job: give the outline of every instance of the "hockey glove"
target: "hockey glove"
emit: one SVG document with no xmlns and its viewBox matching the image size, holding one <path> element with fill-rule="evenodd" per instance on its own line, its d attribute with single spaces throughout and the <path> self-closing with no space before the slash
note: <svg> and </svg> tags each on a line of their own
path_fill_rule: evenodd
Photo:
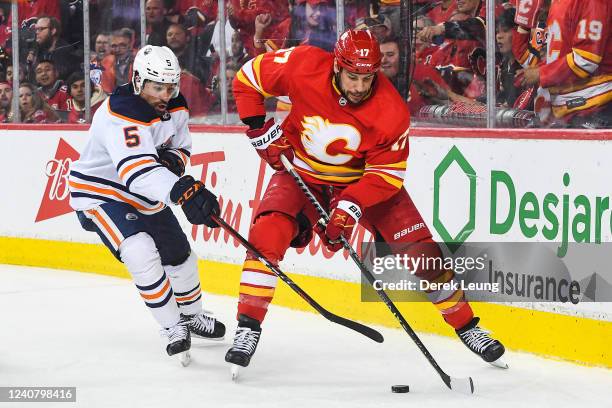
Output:
<svg viewBox="0 0 612 408">
<path fill-rule="evenodd" d="M 157 151 L 158 158 L 158 162 L 180 178 L 185 172 L 185 164 L 179 155 L 175 153 L 169 149 L 161 149 Z"/>
<path fill-rule="evenodd" d="M 181 206 L 186 217 L 190 223 L 198 225 L 204 224 L 212 228 L 218 227 L 218 224 L 209 217 L 212 214 L 218 215 L 220 211 L 219 205 L 215 195 L 205 188 L 204 184 L 199 181 L 195 181 L 192 176 L 187 175 L 179 179 L 173 187 L 170 193 L 170 197 L 173 203 Z"/>
<path fill-rule="evenodd" d="M 315 228 L 316 232 L 320 235 L 324 243 L 328 250 L 335 252 L 343 248 L 340 237 L 350 239 L 353 229 L 358 222 L 362 214 L 361 208 L 354 202 L 346 200 L 340 200 L 330 216 L 330 220 L 325 229 L 324 234 L 321 233 L 322 226 L 319 223 Z"/>
<path fill-rule="evenodd" d="M 544 1 L 542 0 L 518 0 L 518 2 L 515 17 L 515 23 L 522 27 L 530 29 L 536 27 L 538 19 L 540 8 Z"/>
<path fill-rule="evenodd" d="M 284 168 L 279 155 L 284 154 L 291 162 L 294 157 L 292 148 L 289 142 L 283 133 L 279 125 L 275 124 L 273 119 L 269 119 L 260 129 L 249 129 L 246 133 L 249 138 L 252 145 L 257 151 L 260 157 L 267 162 L 270 166 L 276 170 L 280 170 Z"/>
</svg>

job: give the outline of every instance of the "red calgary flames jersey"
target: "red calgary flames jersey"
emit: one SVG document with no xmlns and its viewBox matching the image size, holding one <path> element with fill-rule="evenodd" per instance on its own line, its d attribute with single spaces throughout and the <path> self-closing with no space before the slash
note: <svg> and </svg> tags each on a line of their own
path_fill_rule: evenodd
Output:
<svg viewBox="0 0 612 408">
<path fill-rule="evenodd" d="M 388 199 L 402 187 L 408 153 L 408 131 L 410 119 L 406 104 L 385 76 L 378 73 L 370 95 L 358 105 L 351 104 L 341 95 L 335 83 L 333 72 L 333 55 L 315 47 L 300 46 L 263 54 L 246 63 L 235 77 L 233 88 L 240 118 L 265 115 L 264 97 L 275 96 L 288 96 L 292 105 L 290 113 L 282 124 L 284 134 L 293 146 L 295 154 L 294 165 L 306 180 L 312 183 L 347 186 L 343 194 L 357 202 L 364 208 Z"/>
<path fill-rule="evenodd" d="M 608 0 L 552 0 L 547 23 L 547 48 L 546 63 L 540 69 L 541 87 L 549 88 L 554 114 L 558 117 L 603 105 L 612 101 L 612 41 L 610 27 L 612 23 L 612 3 Z"/>
</svg>

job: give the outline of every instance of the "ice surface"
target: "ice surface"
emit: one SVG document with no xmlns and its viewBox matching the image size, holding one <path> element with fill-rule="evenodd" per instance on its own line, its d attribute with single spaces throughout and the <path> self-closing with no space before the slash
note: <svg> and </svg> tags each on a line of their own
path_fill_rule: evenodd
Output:
<svg viewBox="0 0 612 408">
<path fill-rule="evenodd" d="M 496 369 L 486 364 L 468 351 L 458 340 L 423 334 L 422 339 L 443 368 L 454 377 L 473 376 L 477 395 L 467 396 L 449 391 L 406 334 L 399 330 L 380 328 L 387 341 L 378 344 L 345 328 L 330 323 L 320 316 L 272 306 L 264 325 L 260 344 L 249 368 L 241 370 L 238 383 L 231 382 L 229 365 L 223 359 L 235 327 L 236 298 L 206 295 L 206 306 L 228 325 L 228 335 L 224 343 L 193 339 L 191 366 L 183 369 L 176 359 L 167 356 L 156 325 L 130 281 L 110 277 L 67 271 L 0 265 L 0 386 L 77 386 L 77 403 L 25 404 L 29 407 L 165 407 L 263 407 L 467 407 L 471 408 L 530 407 L 612 407 L 612 370 L 592 368 L 546 359 L 523 353 L 507 353 L 510 370 Z M 410 394 L 394 394 L 390 390 L 393 384 L 410 384 Z M 517 335 L 529 336 L 517 327 Z"/>
</svg>

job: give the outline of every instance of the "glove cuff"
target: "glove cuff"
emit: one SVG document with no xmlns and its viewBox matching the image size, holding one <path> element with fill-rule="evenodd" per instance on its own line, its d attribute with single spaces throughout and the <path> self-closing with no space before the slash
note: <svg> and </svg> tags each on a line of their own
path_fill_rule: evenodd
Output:
<svg viewBox="0 0 612 408">
<path fill-rule="evenodd" d="M 273 123 L 267 130 L 263 135 L 252 138 L 250 138 L 250 142 L 255 149 L 260 150 L 264 150 L 268 148 L 272 143 L 282 137 L 283 133 L 280 125 Z M 248 130 L 247 133 L 248 134 L 253 131 Z"/>
<path fill-rule="evenodd" d="M 344 211 L 350 215 L 356 220 L 354 221 L 359 221 L 362 215 L 362 211 L 359 205 L 351 201 L 345 200 L 340 200 L 338 203 L 336 208 Z"/>
</svg>

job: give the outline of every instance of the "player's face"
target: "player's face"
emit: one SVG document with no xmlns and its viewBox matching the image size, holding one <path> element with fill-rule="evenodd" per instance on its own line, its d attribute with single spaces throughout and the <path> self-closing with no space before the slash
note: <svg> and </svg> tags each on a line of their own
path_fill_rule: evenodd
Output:
<svg viewBox="0 0 612 408">
<path fill-rule="evenodd" d="M 11 103 L 12 95 L 12 89 L 10 85 L 6 84 L 0 84 L 0 108 L 5 109 L 9 107 Z"/>
<path fill-rule="evenodd" d="M 168 103 L 177 85 L 175 84 L 162 83 L 150 81 L 146 81 L 140 96 L 154 108 L 159 115 L 162 115 L 166 112 Z"/>
<path fill-rule="evenodd" d="M 345 69 L 340 69 L 340 87 L 343 92 L 351 103 L 356 104 L 360 103 L 368 94 L 372 86 L 376 74 L 361 74 L 350 72 Z"/>
</svg>

